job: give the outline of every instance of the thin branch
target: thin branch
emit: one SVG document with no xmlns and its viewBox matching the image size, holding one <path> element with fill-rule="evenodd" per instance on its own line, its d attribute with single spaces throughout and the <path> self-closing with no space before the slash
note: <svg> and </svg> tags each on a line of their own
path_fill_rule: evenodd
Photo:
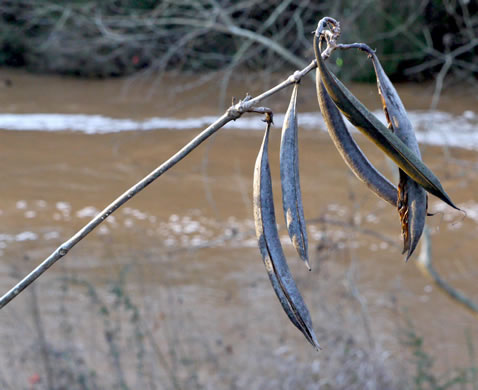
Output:
<svg viewBox="0 0 478 390">
<path fill-rule="evenodd" d="M 451 286 L 444 280 L 433 266 L 432 261 L 432 249 L 429 229 L 425 226 L 423 237 L 421 251 L 416 263 L 420 270 L 427 276 L 431 278 L 437 287 L 454 301 L 460 304 L 470 311 L 472 315 L 478 318 L 478 304 L 473 301 L 465 295 Z"/>
<path fill-rule="evenodd" d="M 443 87 L 444 80 L 449 70 L 452 65 L 453 61 L 452 57 L 446 55 L 446 59 L 436 79 L 434 92 L 433 95 L 432 102 L 430 108 L 433 110 L 437 108 L 440 97 Z"/>
<path fill-rule="evenodd" d="M 230 64 L 229 64 L 221 81 L 219 101 L 221 104 L 225 101 L 227 88 L 229 84 L 230 79 L 234 70 L 240 63 L 246 59 L 244 56 L 247 51 L 252 45 L 254 41 L 249 39 L 244 42 L 236 52 L 233 57 Z M 263 35 L 266 30 L 275 22 L 280 14 L 288 7 L 292 0 L 287 0 L 282 2 L 259 28 L 255 33 L 258 34 Z M 214 2 L 218 8 L 220 6 L 215 2 Z"/>
<path fill-rule="evenodd" d="M 176 153 L 148 175 L 125 192 L 110 204 L 74 235 L 62 244 L 48 257 L 23 279 L 0 298 L 0 310 L 32 283 L 55 263 L 64 256 L 79 242 L 106 219 L 110 215 L 160 176 L 175 165 L 213 134 L 229 122 L 238 119 L 244 112 L 267 113 L 271 111 L 265 107 L 256 107 L 260 102 L 287 87 L 299 81 L 312 70 L 316 68 L 316 62 L 314 59 L 310 64 L 300 71 L 297 71 L 282 82 L 274 87 L 253 98 L 249 96 L 228 108 L 224 114 Z"/>
<path fill-rule="evenodd" d="M 422 72 L 425 70 L 450 60 L 455 60 L 455 58 L 475 48 L 478 44 L 478 37 L 469 42 L 465 45 L 459 47 L 452 51 L 448 53 L 442 53 L 435 50 L 432 54 L 435 58 L 428 61 L 424 63 L 411 67 L 405 70 L 405 74 L 409 75 Z"/>
<path fill-rule="evenodd" d="M 377 42 L 383 40 L 392 38 L 400 34 L 409 29 L 412 25 L 416 23 L 417 19 L 422 16 L 425 8 L 429 2 L 428 0 L 422 0 L 419 6 L 415 9 L 413 13 L 409 15 L 407 19 L 398 23 L 392 30 L 377 34 L 374 38 L 374 41 Z"/>
<path fill-rule="evenodd" d="M 286 49 L 275 41 L 271 39 L 246 29 L 234 26 L 229 26 L 210 21 L 206 21 L 184 18 L 165 18 L 156 20 L 154 24 L 161 25 L 178 25 L 194 27 L 208 28 L 224 33 L 229 33 L 237 36 L 246 38 L 259 43 L 267 47 L 281 56 L 293 65 L 303 67 L 305 64 L 303 60 Z"/>
</svg>

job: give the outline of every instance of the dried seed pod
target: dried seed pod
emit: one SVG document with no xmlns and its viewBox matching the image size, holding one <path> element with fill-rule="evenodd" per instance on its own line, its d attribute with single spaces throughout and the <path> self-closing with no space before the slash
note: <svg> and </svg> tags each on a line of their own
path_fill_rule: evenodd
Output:
<svg viewBox="0 0 478 390">
<path fill-rule="evenodd" d="M 439 198 L 452 207 L 459 210 L 454 204 L 443 188 L 439 180 L 434 174 L 395 134 L 391 132 L 351 93 L 327 68 L 321 56 L 319 45 L 319 38 L 316 33 L 314 37 L 314 48 L 318 67 L 320 71 L 320 77 L 329 95 L 336 105 L 352 124 L 357 127 L 360 131 L 370 139 L 380 148 L 406 173 L 426 190 Z"/>
<path fill-rule="evenodd" d="M 399 200 L 397 204 L 402 226 L 402 234 L 404 241 L 404 246 L 403 253 L 407 252 L 407 260 L 413 253 L 419 241 L 424 229 L 427 212 L 427 194 L 423 188 L 401 170 L 400 171 L 400 177 L 398 194 Z M 376 75 L 379 93 L 382 99 L 383 107 L 389 126 L 402 141 L 414 152 L 417 157 L 421 159 L 421 155 L 412 125 L 409 119 L 404 106 L 395 88 L 382 67 L 378 58 L 372 50 L 367 46 L 366 50 L 372 59 Z"/>
<path fill-rule="evenodd" d="M 253 207 L 256 232 L 260 250 L 264 263 L 274 290 L 286 313 L 294 325 L 303 333 L 306 338 L 316 349 L 320 348 L 313 330 L 312 323 L 309 312 L 295 283 L 288 267 L 278 234 L 275 216 L 272 187 L 268 156 L 268 143 L 271 121 L 268 121 L 262 145 L 258 154 L 254 170 L 253 193 Z"/>
<path fill-rule="evenodd" d="M 321 80 L 318 73 L 316 79 L 317 95 L 320 108 L 330 135 L 338 151 L 348 166 L 358 179 L 365 183 L 373 193 L 389 203 L 393 206 L 397 206 L 397 191 L 394 185 L 379 172 L 370 162 L 356 143 L 348 131 L 340 113 L 328 94 Z"/>
<path fill-rule="evenodd" d="M 280 151 L 280 170 L 282 193 L 282 201 L 286 225 L 293 245 L 310 271 L 310 266 L 308 260 L 308 240 L 302 201 L 299 172 L 298 145 L 298 123 L 296 106 L 297 100 L 298 84 L 295 84 L 293 90 L 289 106 L 285 116 L 282 131 Z"/>
</svg>

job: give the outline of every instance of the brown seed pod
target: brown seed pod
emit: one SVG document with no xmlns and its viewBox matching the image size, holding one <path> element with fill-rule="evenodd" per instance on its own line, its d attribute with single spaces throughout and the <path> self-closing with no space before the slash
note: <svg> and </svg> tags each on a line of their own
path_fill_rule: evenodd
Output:
<svg viewBox="0 0 478 390">
<path fill-rule="evenodd" d="M 410 148 L 405 145 L 395 134 L 391 132 L 350 92 L 327 68 L 324 61 L 321 56 L 319 44 L 319 29 L 314 36 L 314 49 L 321 79 L 329 95 L 336 105 L 352 124 L 357 127 L 360 131 L 370 139 L 390 157 L 397 165 L 426 190 L 441 199 L 455 209 L 459 209 L 451 200 L 443 188 L 439 180 L 433 173 Z"/>
<path fill-rule="evenodd" d="M 427 195 L 424 189 L 400 169 L 400 177 L 398 189 L 398 201 L 397 206 L 401 220 L 402 230 L 402 236 L 404 240 L 404 246 L 403 253 L 407 252 L 406 261 L 411 256 L 417 246 L 424 229 L 427 212 Z M 376 75 L 378 88 L 382 101 L 389 127 L 415 154 L 421 160 L 421 155 L 414 131 L 403 104 L 395 88 L 383 69 L 377 56 L 369 47 L 365 45 L 373 63 Z"/>
<path fill-rule="evenodd" d="M 328 94 L 321 80 L 318 73 L 316 79 L 317 95 L 320 108 L 329 133 L 338 151 L 348 166 L 358 179 L 365 183 L 371 191 L 391 205 L 396 206 L 397 202 L 397 191 L 394 185 L 379 172 L 370 162 L 356 143 L 348 131 L 340 113 Z"/>
<path fill-rule="evenodd" d="M 297 101 L 298 84 L 295 84 L 293 90 L 287 112 L 286 112 L 282 129 L 280 152 L 280 170 L 282 194 L 282 202 L 287 229 L 293 245 L 310 271 L 308 256 L 308 240 L 303 207 L 300 183 L 298 149 L 298 136 Z"/>
<path fill-rule="evenodd" d="M 306 338 L 316 349 L 320 348 L 313 330 L 312 323 L 309 312 L 291 274 L 284 255 L 277 229 L 274 207 L 272 187 L 268 156 L 268 144 L 271 121 L 267 119 L 267 125 L 263 141 L 257 157 L 254 170 L 253 191 L 253 208 L 256 233 L 261 254 L 273 288 L 284 310 L 294 325 L 303 333 Z"/>
</svg>

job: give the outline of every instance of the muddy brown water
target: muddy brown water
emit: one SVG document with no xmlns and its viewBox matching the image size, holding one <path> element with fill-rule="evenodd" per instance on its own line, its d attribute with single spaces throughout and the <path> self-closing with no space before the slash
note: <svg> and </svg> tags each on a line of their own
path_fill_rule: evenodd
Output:
<svg viewBox="0 0 478 390">
<path fill-rule="evenodd" d="M 444 295 L 415 265 L 416 255 L 405 265 L 401 252 L 397 212 L 370 193 L 347 170 L 326 134 L 307 130 L 300 135 L 301 182 L 310 237 L 312 273 L 307 272 L 288 243 L 283 227 L 278 170 L 280 131 L 277 127 L 271 137 L 270 152 L 278 221 L 289 262 L 311 312 L 323 350 L 317 354 L 285 318 L 271 288 L 255 244 L 251 211 L 252 169 L 263 133 L 255 131 L 226 130 L 219 133 L 115 213 L 34 284 L 0 312 L 1 374 L 5 388 L 26 388 L 33 375 L 49 376 L 41 344 L 56 352 L 73 348 L 87 366 L 96 368 L 100 374 L 118 369 L 105 335 L 106 321 L 94 294 L 110 309 L 109 324 L 124 323 L 118 337 L 126 380 L 141 387 L 143 378 L 127 365 L 138 360 L 136 348 L 130 339 L 131 311 L 120 302 L 114 286 L 123 277 L 122 291 L 139 311 L 144 332 L 146 328 L 173 367 L 176 354 L 198 360 L 192 364 L 202 382 L 222 367 L 240 366 L 245 378 L 280 375 L 273 369 L 255 364 L 248 356 L 266 360 L 271 355 L 303 362 L 314 371 L 336 347 L 331 334 L 340 327 L 366 345 L 371 341 L 388 353 L 383 360 L 404 363 L 411 358 L 410 350 L 400 341 L 405 323 L 410 320 L 434 360 L 436 373 L 469 365 L 469 340 L 478 349 L 478 319 Z M 126 132 L 99 135 L 65 132 L 0 131 L 0 289 L 3 293 L 106 205 L 166 159 L 197 134 L 199 130 Z M 119 80 L 93 81 L 5 72 L 1 76 L 12 80 L 13 85 L 0 91 L 0 111 L 15 113 L 81 113 L 140 119 L 161 115 L 183 117 L 220 114 L 214 88 L 204 87 L 208 94 L 198 102 L 193 89 L 172 97 L 168 95 L 178 79 L 165 80 L 159 86 L 169 93 L 148 95 L 148 83 Z M 422 145 L 424 161 L 437 173 L 454 202 L 469 210 L 466 219 L 431 196 L 429 209 L 441 211 L 429 219 L 435 267 L 450 284 L 478 303 L 478 247 L 477 152 L 452 148 L 450 161 L 442 149 Z M 442 97 L 440 109 L 456 113 L 477 108 L 473 95 L 461 96 L 453 89 Z M 398 88 L 408 108 L 426 108 L 432 89 L 408 85 Z M 369 157 L 391 178 L 394 170 L 374 147 L 359 137 Z M 356 86 L 354 90 L 373 108 L 379 107 L 374 86 Z M 315 109 L 312 85 L 303 93 L 302 105 L 308 112 Z M 271 99 L 271 106 L 283 112 L 287 102 L 286 93 Z M 242 96 L 246 92 L 240 82 L 231 86 L 231 94 Z M 226 371 L 240 384 L 241 374 Z M 155 371 L 145 363 L 146 372 Z"/>
</svg>

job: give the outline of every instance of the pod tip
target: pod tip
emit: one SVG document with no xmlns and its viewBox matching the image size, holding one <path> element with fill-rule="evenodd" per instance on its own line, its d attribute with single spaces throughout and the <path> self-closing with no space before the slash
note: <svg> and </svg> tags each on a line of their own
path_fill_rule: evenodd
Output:
<svg viewBox="0 0 478 390">
<path fill-rule="evenodd" d="M 462 212 L 464 211 L 454 204 L 454 203 L 448 195 L 449 194 L 444 193 L 442 198 L 441 199 L 450 206 L 455 209 Z"/>
<path fill-rule="evenodd" d="M 317 352 L 319 352 L 323 349 L 322 348 L 318 342 L 315 338 L 314 336 L 314 341 L 313 345 Z"/>
<path fill-rule="evenodd" d="M 409 258 L 411 257 L 415 250 L 418 245 L 420 239 L 421 233 L 421 231 L 419 235 L 418 234 L 418 239 L 416 238 L 412 239 L 411 242 L 405 261 L 408 262 Z"/>
<path fill-rule="evenodd" d="M 307 267 L 308 271 L 311 271 L 312 270 L 309 262 L 307 258 L 306 258 L 304 259 L 303 260 L 306 267 Z"/>
<path fill-rule="evenodd" d="M 316 351 L 319 352 L 323 349 L 322 348 L 316 338 L 315 334 L 313 332 L 309 334 L 310 338 L 308 338 L 309 343 L 313 346 Z"/>
<path fill-rule="evenodd" d="M 461 212 L 463 212 L 465 211 L 461 209 L 452 202 L 451 203 L 451 199 L 449 205 L 453 208 Z"/>
</svg>

